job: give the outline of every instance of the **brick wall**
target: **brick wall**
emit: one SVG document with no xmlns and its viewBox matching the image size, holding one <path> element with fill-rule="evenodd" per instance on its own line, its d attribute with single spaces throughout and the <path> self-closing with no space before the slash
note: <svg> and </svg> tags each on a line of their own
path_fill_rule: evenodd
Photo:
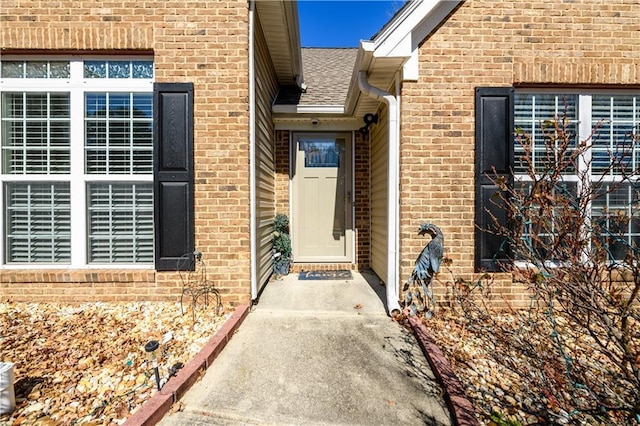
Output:
<svg viewBox="0 0 640 426">
<path fill-rule="evenodd" d="M 290 157 L 289 153 L 290 139 L 291 135 L 289 131 L 278 130 L 275 137 L 276 143 L 275 149 L 276 193 L 276 212 L 290 215 L 290 194 L 289 190 L 290 174 Z"/>
<path fill-rule="evenodd" d="M 0 293 L 3 301 L 10 300 L 16 301 L 23 300 L 37 302 L 47 302 L 55 300 L 60 302 L 99 301 L 111 302 L 118 301 L 151 301 L 164 300 L 177 290 L 169 286 L 155 286 L 156 276 L 156 271 L 85 270 L 80 271 L 40 270 L 38 271 L 4 271 L 0 283 Z"/>
<path fill-rule="evenodd" d="M 370 145 L 369 136 L 364 136 L 359 132 L 355 132 L 355 144 L 354 155 L 355 159 L 354 182 L 354 189 L 355 213 L 354 217 L 355 223 L 355 229 L 354 236 L 356 240 L 356 264 L 358 269 L 362 270 L 370 268 L 371 256 L 371 233 L 370 229 L 371 223 L 371 216 L 370 211 L 371 207 L 370 180 Z"/>
<path fill-rule="evenodd" d="M 562 1 L 525 1 L 519 2 L 469 0 L 460 5 L 440 27 L 422 43 L 419 49 L 420 81 L 404 83 L 402 91 L 401 190 L 401 277 L 409 276 L 414 261 L 426 241 L 415 238 L 416 224 L 426 219 L 440 226 L 445 234 L 447 254 L 453 261 L 453 273 L 467 279 L 478 278 L 472 274 L 474 263 L 474 89 L 478 86 L 543 85 L 640 85 L 640 3 L 634 0 Z M 510 301 L 526 302 L 528 297 L 521 287 L 512 284 L 509 277 L 497 276 L 496 288 Z M 444 271 L 440 275 L 441 280 L 448 280 L 450 276 Z M 445 290 L 440 286 L 437 290 L 442 294 Z"/>
<path fill-rule="evenodd" d="M 203 252 L 209 277 L 221 290 L 227 302 L 235 303 L 248 300 L 250 292 L 250 246 L 248 98 L 248 8 L 245 0 L 195 1 L 155 1 L 137 2 L 116 0 L 108 2 L 86 1 L 69 1 L 3 0 L 0 10 L 0 45 L 5 53 L 83 53 L 102 54 L 153 53 L 157 82 L 193 82 L 195 93 L 195 135 L 196 247 Z M 29 298 L 29 292 L 37 288 L 50 289 L 50 299 L 68 299 L 71 293 L 76 300 L 93 300 L 100 294 L 92 277 L 108 276 L 93 270 L 90 276 L 81 271 L 49 271 L 45 274 L 25 274 L 4 269 L 0 274 L 0 288 L 2 296 L 10 296 L 15 300 Z M 110 279 L 110 297 L 149 299 L 165 298 L 173 300 L 180 294 L 181 285 L 177 273 L 123 272 Z M 61 294 L 52 288 L 60 288 Z"/>
</svg>

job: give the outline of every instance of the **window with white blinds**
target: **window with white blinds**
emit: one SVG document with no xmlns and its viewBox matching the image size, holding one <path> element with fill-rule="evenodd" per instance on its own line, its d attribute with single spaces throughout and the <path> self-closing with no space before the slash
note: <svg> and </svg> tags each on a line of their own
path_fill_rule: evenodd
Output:
<svg viewBox="0 0 640 426">
<path fill-rule="evenodd" d="M 6 224 L 7 258 L 10 262 L 31 263 L 69 263 L 71 258 L 71 223 L 70 192 L 68 183 L 5 183 Z"/>
<path fill-rule="evenodd" d="M 526 158 L 524 144 L 516 143 L 514 149 L 514 166 L 516 175 L 525 175 L 529 169 L 529 160 L 536 170 L 540 170 L 550 159 L 546 158 L 548 154 L 544 139 L 545 127 L 550 126 L 555 117 L 565 117 L 568 122 L 568 130 L 574 133 L 576 137 L 574 142 L 578 142 L 578 95 L 530 94 L 516 94 L 514 96 L 514 126 L 517 131 L 527 135 L 530 139 L 525 142 L 530 143 L 531 158 Z"/>
<path fill-rule="evenodd" d="M 565 188 L 557 188 L 579 196 L 579 176 L 586 175 L 591 177 L 586 184 L 598 189 L 599 196 L 590 205 L 591 223 L 619 235 L 606 241 L 611 259 L 623 260 L 628 246 L 640 247 L 640 182 L 630 176 L 637 176 L 640 165 L 640 155 L 638 143 L 634 143 L 633 135 L 640 135 L 640 94 L 568 93 L 561 94 L 549 93 L 516 93 L 514 99 L 514 122 L 517 132 L 529 135 L 524 142 L 528 145 L 526 150 L 521 141 L 514 144 L 514 171 L 517 186 L 523 190 L 529 188 L 527 172 L 532 165 L 537 171 L 551 161 L 549 149 L 545 148 L 543 130 L 557 119 L 567 119 L 568 129 L 575 137 L 572 143 L 577 144 L 590 138 L 590 147 L 564 177 Z M 621 214 L 628 219 L 620 221 Z M 626 241 L 621 241 L 621 235 Z"/>
<path fill-rule="evenodd" d="M 91 263 L 126 263 L 149 262 L 153 261 L 153 211 L 152 184 L 102 183 L 93 183 L 88 185 L 89 225 L 89 254 Z"/>
<path fill-rule="evenodd" d="M 0 63 L 0 144 L 2 189 L 0 197 L 4 214 L 4 243 L 0 249 L 3 265 L 38 264 L 49 267 L 57 265 L 74 267 L 122 265 L 149 267 L 153 262 L 153 110 L 153 61 L 143 57 L 45 59 L 38 57 L 23 58 L 5 56 Z"/>
<path fill-rule="evenodd" d="M 85 97 L 85 166 L 86 174 L 153 174 L 152 139 L 152 93 L 87 93 Z"/>
<path fill-rule="evenodd" d="M 70 170 L 70 122 L 69 93 L 44 93 L 38 92 L 30 93 L 24 92 L 12 93 L 3 93 L 1 98 L 2 106 L 2 174 L 68 174 Z"/>
</svg>

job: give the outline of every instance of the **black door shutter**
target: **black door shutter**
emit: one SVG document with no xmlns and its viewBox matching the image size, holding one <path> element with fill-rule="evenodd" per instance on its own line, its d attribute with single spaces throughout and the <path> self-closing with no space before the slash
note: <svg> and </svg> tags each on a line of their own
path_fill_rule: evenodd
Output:
<svg viewBox="0 0 640 426">
<path fill-rule="evenodd" d="M 195 249 L 194 196 L 193 115 L 193 83 L 154 83 L 154 201 L 155 239 L 155 268 L 160 271 L 177 270 L 180 257 L 186 253 L 192 253 Z M 183 264 L 190 265 L 191 262 L 179 262 Z"/>
<path fill-rule="evenodd" d="M 475 97 L 476 196 L 475 270 L 498 271 L 509 259 L 509 249 L 506 238 L 491 232 L 497 228 L 495 217 L 500 225 L 506 226 L 508 220 L 507 213 L 503 206 L 502 197 L 498 196 L 500 191 L 490 178 L 506 180 L 510 186 L 514 185 L 512 171 L 514 134 L 513 87 L 500 87 L 498 88 L 476 88 Z"/>
</svg>

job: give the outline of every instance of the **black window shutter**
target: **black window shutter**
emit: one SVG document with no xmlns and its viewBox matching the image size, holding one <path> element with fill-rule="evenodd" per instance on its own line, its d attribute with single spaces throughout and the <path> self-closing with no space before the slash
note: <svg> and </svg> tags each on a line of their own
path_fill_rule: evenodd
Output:
<svg viewBox="0 0 640 426">
<path fill-rule="evenodd" d="M 508 218 L 502 202 L 503 198 L 499 196 L 500 191 L 497 185 L 491 179 L 505 179 L 509 185 L 513 185 L 512 167 L 513 163 L 514 126 L 513 87 L 476 88 L 475 97 L 475 137 L 476 161 L 475 264 L 476 270 L 499 271 L 505 263 L 509 261 L 510 254 L 506 238 L 491 232 L 496 229 L 496 218 L 500 225 L 507 225 Z"/>
<path fill-rule="evenodd" d="M 195 250 L 194 195 L 193 115 L 194 93 L 192 83 L 154 83 L 154 211 L 155 233 L 155 268 L 159 271 L 178 270 L 178 264 L 189 267 L 191 262 L 179 261 L 182 256 Z"/>
</svg>

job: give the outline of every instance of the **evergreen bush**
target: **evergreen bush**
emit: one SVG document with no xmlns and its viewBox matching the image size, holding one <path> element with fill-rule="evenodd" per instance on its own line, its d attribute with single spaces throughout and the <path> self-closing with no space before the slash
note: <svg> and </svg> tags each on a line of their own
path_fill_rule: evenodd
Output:
<svg viewBox="0 0 640 426">
<path fill-rule="evenodd" d="M 276 279 L 288 274 L 290 268 L 292 248 L 291 245 L 291 239 L 289 233 L 289 218 L 284 214 L 276 214 L 274 221 L 274 230 L 272 234 L 272 242 L 274 262 L 273 266 Z"/>
</svg>

